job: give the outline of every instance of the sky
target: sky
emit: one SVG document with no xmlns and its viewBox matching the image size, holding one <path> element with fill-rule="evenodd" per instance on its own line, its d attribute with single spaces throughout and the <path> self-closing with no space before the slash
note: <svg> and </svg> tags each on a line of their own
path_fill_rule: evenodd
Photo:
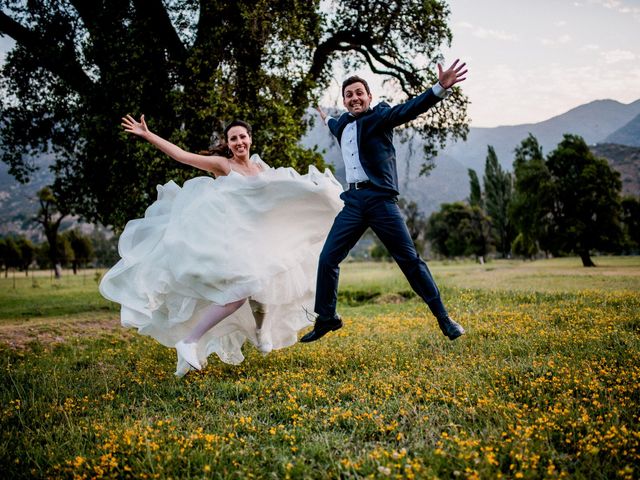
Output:
<svg viewBox="0 0 640 480">
<path fill-rule="evenodd" d="M 466 81 L 460 85 L 470 101 L 469 112 L 472 127 L 488 127 L 540 122 L 583 104 L 600 99 L 612 99 L 626 104 L 640 99 L 640 0 L 449 0 L 451 12 L 450 23 L 453 39 L 451 47 L 443 50 L 447 67 L 456 57 L 466 61 L 469 71 Z M 323 105 L 340 104 L 340 73 L 336 73 L 332 86 L 322 99 Z M 12 41 L 7 37 L 0 37 L 0 64 Z M 375 81 L 371 84 L 376 94 Z"/>
<path fill-rule="evenodd" d="M 489 127 L 539 122 L 561 114 L 575 107 L 599 99 L 613 99 L 625 104 L 640 99 L 640 0 L 448 0 L 451 12 L 449 24 L 453 37 L 451 47 L 442 49 L 445 67 L 458 57 L 466 62 L 469 70 L 466 80 L 460 84 L 470 101 L 468 112 L 473 127 Z M 336 68 L 331 88 L 320 101 L 323 105 L 341 107 L 340 78 L 349 76 Z M 348 73 L 361 74 L 371 85 L 375 102 L 384 96 L 385 90 L 367 69 Z"/>
<path fill-rule="evenodd" d="M 469 115 L 475 128 L 540 122 L 583 104 L 599 99 L 613 99 L 625 104 L 640 99 L 640 0 L 450 0 L 451 17 L 450 26 L 453 36 L 451 48 L 444 51 L 446 62 L 457 57 L 465 60 L 469 67 L 468 79 L 461 86 L 470 100 Z"/>
</svg>

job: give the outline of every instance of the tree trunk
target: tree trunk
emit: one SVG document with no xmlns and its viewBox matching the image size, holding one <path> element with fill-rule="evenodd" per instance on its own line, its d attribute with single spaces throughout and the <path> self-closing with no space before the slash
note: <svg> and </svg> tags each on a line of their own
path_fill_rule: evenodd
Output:
<svg viewBox="0 0 640 480">
<path fill-rule="evenodd" d="M 579 254 L 582 261 L 584 267 L 594 267 L 596 266 L 591 259 L 591 258 L 588 251 L 581 251 Z"/>
<path fill-rule="evenodd" d="M 55 277 L 56 279 L 60 279 L 62 275 L 62 268 L 60 263 L 55 263 L 54 267 Z"/>
</svg>

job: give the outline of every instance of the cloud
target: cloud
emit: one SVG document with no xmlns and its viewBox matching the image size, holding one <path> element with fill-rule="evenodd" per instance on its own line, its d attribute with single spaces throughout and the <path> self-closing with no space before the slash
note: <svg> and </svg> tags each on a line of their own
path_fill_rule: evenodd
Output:
<svg viewBox="0 0 640 480">
<path fill-rule="evenodd" d="M 566 34 L 564 34 L 554 39 L 542 38 L 540 40 L 543 45 L 548 46 L 552 46 L 564 44 L 569 43 L 572 39 L 570 35 Z"/>
<path fill-rule="evenodd" d="M 472 35 L 478 38 L 485 39 L 491 39 L 503 41 L 517 41 L 518 39 L 516 35 L 500 30 L 486 29 L 486 28 L 474 25 L 468 22 L 459 22 L 455 24 L 455 27 L 471 30 Z"/>
<path fill-rule="evenodd" d="M 617 49 L 608 51 L 602 53 L 604 60 L 607 64 L 612 64 L 620 62 L 629 61 L 633 61 L 638 57 L 633 52 L 626 50 Z"/>
<path fill-rule="evenodd" d="M 613 10 L 619 13 L 627 15 L 630 14 L 637 20 L 640 21 L 640 7 L 637 6 L 637 2 L 633 2 L 633 4 L 629 5 L 630 2 L 621 0 L 590 0 L 590 4 L 595 4 L 607 9 Z"/>
</svg>

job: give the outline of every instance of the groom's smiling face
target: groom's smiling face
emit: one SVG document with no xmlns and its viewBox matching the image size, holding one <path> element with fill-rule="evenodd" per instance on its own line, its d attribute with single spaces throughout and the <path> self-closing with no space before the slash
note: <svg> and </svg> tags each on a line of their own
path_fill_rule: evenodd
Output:
<svg viewBox="0 0 640 480">
<path fill-rule="evenodd" d="M 343 92 L 343 102 L 346 109 L 352 114 L 356 116 L 368 110 L 373 97 L 367 91 L 363 83 L 357 82 L 346 86 Z"/>
</svg>

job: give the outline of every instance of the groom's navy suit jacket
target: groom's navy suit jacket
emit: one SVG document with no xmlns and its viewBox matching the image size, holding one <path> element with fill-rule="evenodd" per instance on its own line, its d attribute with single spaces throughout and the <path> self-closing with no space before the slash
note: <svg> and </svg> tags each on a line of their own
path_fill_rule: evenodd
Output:
<svg viewBox="0 0 640 480">
<path fill-rule="evenodd" d="M 338 119 L 330 118 L 327 124 L 331 132 L 340 143 L 343 130 L 350 121 L 357 121 L 357 141 L 360 161 L 365 172 L 373 184 L 382 189 L 398 194 L 398 179 L 396 163 L 396 153 L 393 144 L 393 128 L 412 120 L 429 109 L 442 99 L 434 94 L 431 88 L 422 94 L 402 104 L 392 107 L 383 102 L 356 117 L 348 113 L 344 113 Z"/>
</svg>

